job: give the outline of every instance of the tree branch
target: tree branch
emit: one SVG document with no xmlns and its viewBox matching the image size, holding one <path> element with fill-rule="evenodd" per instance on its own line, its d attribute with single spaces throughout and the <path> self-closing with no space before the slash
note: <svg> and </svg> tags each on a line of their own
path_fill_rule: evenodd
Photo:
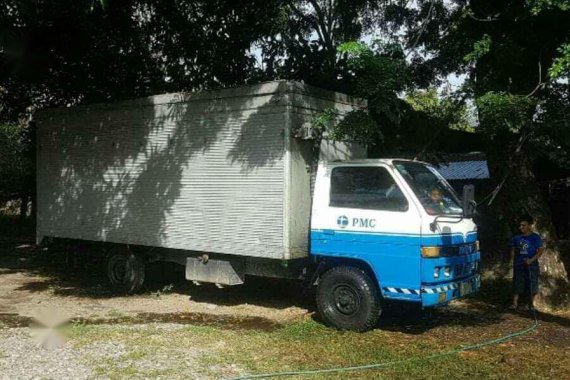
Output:
<svg viewBox="0 0 570 380">
<path fill-rule="evenodd" d="M 538 64 L 539 76 L 539 80 L 537 86 L 527 95 L 526 96 L 527 98 L 530 97 L 536 93 L 544 84 L 542 81 L 542 76 L 541 61 L 539 56 Z"/>
<path fill-rule="evenodd" d="M 315 22 L 315 20 L 311 18 L 306 16 L 303 12 L 294 5 L 292 0 L 287 1 L 287 3 L 291 8 L 295 14 L 310 24 L 314 27 L 318 35 L 320 40 L 325 44 L 325 40 L 323 35 L 320 29 L 318 22 Z"/>
<path fill-rule="evenodd" d="M 468 9 L 466 13 L 470 18 L 476 21 L 483 22 L 491 22 L 498 21 L 500 13 L 498 13 L 493 16 L 489 16 L 486 18 L 485 19 L 476 17 L 473 13 L 472 10 Z"/>
<path fill-rule="evenodd" d="M 309 0 L 309 2 L 314 8 L 317 15 L 319 27 L 321 29 L 323 37 L 324 37 L 323 42 L 330 50 L 330 51 L 334 51 L 334 46 L 331 39 L 331 31 L 327 30 L 326 16 L 316 0 Z"/>
<path fill-rule="evenodd" d="M 328 33 L 330 34 L 331 38 L 331 43 L 333 39 L 332 37 L 333 33 L 333 29 L 335 21 L 336 11 L 335 13 L 334 2 L 333 0 L 329 0 L 329 5 L 328 20 L 327 24 L 328 26 Z"/>
<path fill-rule="evenodd" d="M 425 153 L 428 148 L 435 140 L 437 136 L 441 133 L 444 128 L 448 127 L 448 125 L 444 124 L 442 124 L 435 132 L 430 139 L 423 147 L 418 154 L 417 153 L 413 159 L 414 161 L 419 159 Z M 465 101 L 467 96 L 467 92 L 465 92 L 461 98 L 457 102 L 455 106 L 457 110 L 463 105 Z"/>
<path fill-rule="evenodd" d="M 427 26 L 428 22 L 431 17 L 431 16 L 434 6 L 435 1 L 431 0 L 430 5 L 430 7 L 426 16 L 422 23 L 422 27 L 421 27 L 415 40 L 410 50 L 406 56 L 406 58 L 415 50 L 419 41 Z"/>
</svg>

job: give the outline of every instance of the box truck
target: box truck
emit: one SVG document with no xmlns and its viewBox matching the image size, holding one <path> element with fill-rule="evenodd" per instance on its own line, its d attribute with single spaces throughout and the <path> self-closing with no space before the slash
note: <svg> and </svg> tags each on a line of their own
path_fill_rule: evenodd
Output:
<svg viewBox="0 0 570 380">
<path fill-rule="evenodd" d="M 35 117 L 37 129 L 37 241 L 51 238 L 98 242 L 105 248 L 105 270 L 111 286 L 125 293 L 136 292 L 144 284 L 145 264 L 155 261 L 170 261 L 184 265 L 187 280 L 228 286 L 242 284 L 248 275 L 299 279 L 316 288 L 316 304 L 324 322 L 337 328 L 364 331 L 375 326 L 387 299 L 416 303 L 424 307 L 435 307 L 477 291 L 479 284 L 479 247 L 471 207 L 472 196 L 466 191 L 462 201 L 436 170 L 427 163 L 401 159 L 365 159 L 365 150 L 356 144 L 332 142 L 312 130 L 312 121 L 325 110 L 334 110 L 340 119 L 349 112 L 366 106 L 365 102 L 339 93 L 326 91 L 296 82 L 280 81 L 198 93 L 176 93 L 120 102 L 44 110 Z"/>
</svg>

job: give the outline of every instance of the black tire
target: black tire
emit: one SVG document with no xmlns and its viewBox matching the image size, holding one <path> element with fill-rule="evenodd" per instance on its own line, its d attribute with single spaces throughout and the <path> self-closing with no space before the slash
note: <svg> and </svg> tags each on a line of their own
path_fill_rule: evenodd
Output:
<svg viewBox="0 0 570 380">
<path fill-rule="evenodd" d="M 349 266 L 337 266 L 327 271 L 321 276 L 317 290 L 316 300 L 319 313 L 326 324 L 341 330 L 349 330 L 363 332 L 374 328 L 381 312 L 381 302 L 377 285 L 363 270 Z"/>
<path fill-rule="evenodd" d="M 143 258 L 139 255 L 135 255 L 125 247 L 117 247 L 109 252 L 106 258 L 105 265 L 105 271 L 110 285 L 113 291 L 119 294 L 133 294 L 142 289 L 145 277 L 145 264 Z"/>
</svg>

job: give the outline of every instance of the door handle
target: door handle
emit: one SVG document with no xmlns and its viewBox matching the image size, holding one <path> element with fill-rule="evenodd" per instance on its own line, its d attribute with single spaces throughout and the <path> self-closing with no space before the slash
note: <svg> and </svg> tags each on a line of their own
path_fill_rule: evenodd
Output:
<svg viewBox="0 0 570 380">
<path fill-rule="evenodd" d="M 326 235 L 335 235 L 335 231 L 333 230 L 325 229 L 327 230 L 323 230 L 323 234 Z"/>
</svg>

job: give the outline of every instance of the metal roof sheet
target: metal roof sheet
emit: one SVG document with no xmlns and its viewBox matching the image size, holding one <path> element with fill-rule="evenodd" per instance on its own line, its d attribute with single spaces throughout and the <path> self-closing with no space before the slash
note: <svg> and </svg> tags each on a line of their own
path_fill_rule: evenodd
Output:
<svg viewBox="0 0 570 380">
<path fill-rule="evenodd" d="M 441 175 L 448 180 L 456 180 L 479 179 L 489 179 L 490 176 L 486 160 L 473 160 L 471 161 L 448 162 L 447 164 L 441 164 L 436 167 L 441 174 Z"/>
</svg>

